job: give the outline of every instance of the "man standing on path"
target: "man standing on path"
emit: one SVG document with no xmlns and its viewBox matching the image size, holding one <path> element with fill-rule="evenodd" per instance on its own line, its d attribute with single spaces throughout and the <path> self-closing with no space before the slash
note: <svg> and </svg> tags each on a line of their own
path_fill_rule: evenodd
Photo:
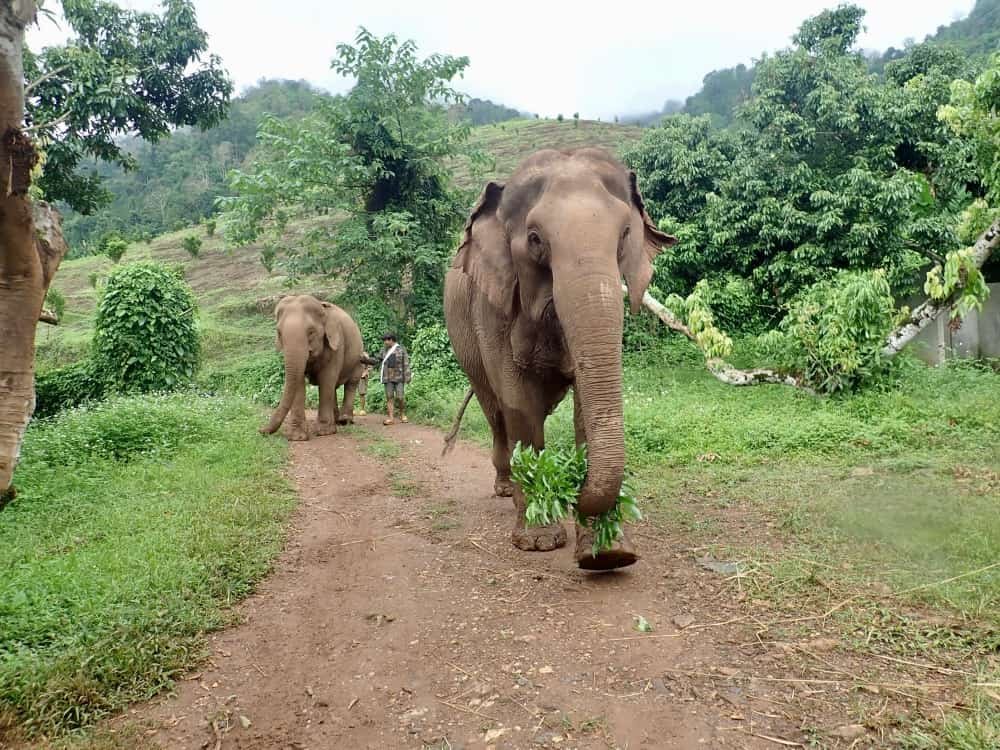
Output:
<svg viewBox="0 0 1000 750">
<path fill-rule="evenodd" d="M 387 409 L 387 419 L 384 420 L 383 425 L 394 425 L 394 401 L 398 398 L 399 404 L 400 421 L 406 424 L 404 386 L 411 381 L 410 364 L 408 354 L 403 346 L 399 344 L 394 333 L 386 333 L 383 337 L 383 348 L 378 358 L 362 357 L 361 362 L 380 367 L 380 380 L 385 389 Z"/>
</svg>

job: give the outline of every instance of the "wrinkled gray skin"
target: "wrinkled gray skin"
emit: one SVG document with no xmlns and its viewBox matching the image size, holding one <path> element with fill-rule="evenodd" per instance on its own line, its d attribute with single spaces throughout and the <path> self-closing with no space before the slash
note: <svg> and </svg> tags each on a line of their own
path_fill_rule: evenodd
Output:
<svg viewBox="0 0 1000 750">
<path fill-rule="evenodd" d="M 285 421 L 285 434 L 289 440 L 308 440 L 311 433 L 305 417 L 305 400 L 306 380 L 319 387 L 320 400 L 317 420 L 311 434 L 324 435 L 337 433 L 337 424 L 353 422 L 354 395 L 363 370 L 360 360 L 363 348 L 361 332 L 355 321 L 340 307 L 308 295 L 284 297 L 276 307 L 277 336 L 276 348 L 284 354 L 285 370 L 283 395 L 269 422 L 259 430 L 265 434 L 274 433 Z M 344 410 L 340 412 L 337 402 L 337 387 L 344 385 Z"/>
<path fill-rule="evenodd" d="M 623 430 L 621 349 L 623 318 L 621 277 L 626 278 L 632 311 L 637 313 L 653 272 L 651 263 L 662 247 L 674 244 L 676 239 L 659 231 L 646 215 L 634 174 L 601 149 L 587 148 L 566 152 L 542 150 L 525 160 L 506 183 L 488 182 L 465 227 L 464 238 L 445 281 L 445 314 L 451 343 L 492 429 L 496 495 L 514 497 L 517 518 L 511 541 L 521 550 L 549 550 L 566 544 L 563 526 L 525 527 L 523 493 L 510 479 L 510 453 L 518 441 L 541 450 L 544 445 L 544 421 L 572 386 L 576 440 L 588 446 L 588 472 L 578 503 L 585 516 L 597 515 L 614 506 L 621 486 L 625 459 Z M 576 560 L 583 569 L 612 569 L 632 564 L 638 557 L 627 537 L 619 540 L 613 549 L 593 557 L 589 532 L 577 526 Z"/>
</svg>

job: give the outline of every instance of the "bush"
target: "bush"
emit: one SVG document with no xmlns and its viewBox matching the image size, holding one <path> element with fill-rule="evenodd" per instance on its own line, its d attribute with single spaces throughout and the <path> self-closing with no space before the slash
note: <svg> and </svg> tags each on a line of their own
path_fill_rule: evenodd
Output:
<svg viewBox="0 0 1000 750">
<path fill-rule="evenodd" d="M 207 237 L 213 237 L 215 233 L 217 226 L 217 222 L 215 218 L 205 220 L 204 225 Z"/>
<path fill-rule="evenodd" d="M 79 466 L 95 459 L 103 460 L 128 461 L 144 456 L 155 455 L 162 457 L 172 454 L 185 444 L 194 444 L 214 429 L 215 417 L 186 405 L 178 396 L 162 395 L 142 397 L 120 397 L 94 405 L 69 409 L 33 430 L 30 446 L 32 462 L 36 465 L 61 466 Z"/>
<path fill-rule="evenodd" d="M 109 257 L 116 264 L 120 261 L 128 247 L 127 241 L 117 235 L 107 235 L 102 240 L 100 246 L 101 252 Z"/>
<path fill-rule="evenodd" d="M 57 318 L 61 320 L 65 311 L 66 303 L 65 297 L 57 289 L 50 287 L 45 298 L 45 307 L 54 312 Z"/>
<path fill-rule="evenodd" d="M 276 352 L 268 352 L 254 355 L 228 367 L 211 371 L 199 379 L 199 384 L 213 392 L 222 392 L 249 398 L 256 402 L 272 407 L 277 406 L 282 394 L 284 378 L 284 368 L 282 356 Z"/>
<path fill-rule="evenodd" d="M 88 282 L 91 288 L 96 289 L 100 278 L 100 274 L 95 271 L 88 274 Z"/>
<path fill-rule="evenodd" d="M 445 326 L 439 323 L 419 329 L 414 335 L 410 349 L 411 359 L 411 369 L 414 374 L 414 378 L 427 379 L 433 378 L 438 382 L 448 386 L 467 385 L 466 378 L 457 361 Z"/>
<path fill-rule="evenodd" d="M 352 317 L 359 326 L 366 349 L 371 355 L 381 350 L 381 336 L 385 333 L 391 331 L 401 338 L 406 336 L 406 327 L 399 313 L 383 301 L 375 298 L 369 298 L 357 304 L 348 299 L 338 299 L 334 303 L 345 309 Z"/>
<path fill-rule="evenodd" d="M 65 409 L 101 399 L 104 395 L 104 382 L 96 373 L 91 360 L 87 359 L 56 370 L 36 375 L 35 383 L 36 401 L 34 416 L 38 418 L 49 417 Z"/>
<path fill-rule="evenodd" d="M 183 238 L 182 242 L 182 246 L 189 254 L 193 258 L 198 258 L 202 244 L 202 240 L 195 235 L 188 235 Z"/>
<path fill-rule="evenodd" d="M 886 367 L 880 352 L 894 321 L 894 303 L 885 272 L 877 270 L 864 272 L 842 272 L 831 280 L 817 283 L 794 299 L 778 329 L 769 332 L 759 339 L 762 349 L 784 370 L 801 374 L 808 384 L 823 392 L 832 393 L 857 387 Z"/>
<path fill-rule="evenodd" d="M 95 368 L 111 392 L 141 392 L 171 390 L 192 381 L 199 359 L 199 341 L 196 326 L 196 303 L 190 288 L 175 272 L 157 263 L 143 262 L 119 267 L 110 274 L 97 310 L 93 348 Z"/>
</svg>

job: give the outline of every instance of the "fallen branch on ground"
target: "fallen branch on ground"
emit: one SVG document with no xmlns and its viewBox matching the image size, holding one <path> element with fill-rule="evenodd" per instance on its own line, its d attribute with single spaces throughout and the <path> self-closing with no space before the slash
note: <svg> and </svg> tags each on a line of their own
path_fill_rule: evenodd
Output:
<svg viewBox="0 0 1000 750">
<path fill-rule="evenodd" d="M 790 375 L 785 375 L 771 370 L 758 368 L 750 370 L 743 370 L 735 367 L 720 358 L 706 358 L 706 366 L 713 376 L 724 383 L 735 386 L 745 386 L 765 384 L 781 384 L 796 387 L 812 393 L 811 389 L 804 386 L 800 379 Z M 642 302 L 644 307 L 651 312 L 670 329 L 685 336 L 697 345 L 697 340 L 690 328 L 662 303 L 657 300 L 647 291 L 643 294 Z M 627 285 L 621 284 L 622 291 L 627 295 Z"/>
</svg>

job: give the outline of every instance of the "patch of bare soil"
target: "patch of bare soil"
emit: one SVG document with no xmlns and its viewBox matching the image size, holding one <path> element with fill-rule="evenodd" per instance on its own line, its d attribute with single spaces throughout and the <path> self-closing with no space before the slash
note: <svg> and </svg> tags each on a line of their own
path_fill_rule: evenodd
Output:
<svg viewBox="0 0 1000 750">
<path fill-rule="evenodd" d="M 858 693 L 849 666 L 836 658 L 837 642 L 816 640 L 796 646 L 762 638 L 729 574 L 697 563 L 683 536 L 644 526 L 634 536 L 644 559 L 630 569 L 604 575 L 577 570 L 569 547 L 550 553 L 522 553 L 511 546 L 512 501 L 492 496 L 493 472 L 486 450 L 463 444 L 441 459 L 441 433 L 410 424 L 384 428 L 373 414 L 352 431 L 293 445 L 293 473 L 302 500 L 288 544 L 273 574 L 240 608 L 243 624 L 211 636 L 211 658 L 204 668 L 179 684 L 175 695 L 132 711 L 125 718 L 164 748 L 269 748 L 753 748 L 804 747 L 815 729 L 828 747 L 878 746 L 879 737 L 851 718 L 859 700 L 881 701 L 888 692 Z M 395 451 L 371 450 L 371 432 L 399 445 L 398 458 L 375 458 Z M 804 666 L 814 657 L 825 671 L 819 674 Z M 644 619 L 652 631 L 635 629 Z"/>
</svg>

